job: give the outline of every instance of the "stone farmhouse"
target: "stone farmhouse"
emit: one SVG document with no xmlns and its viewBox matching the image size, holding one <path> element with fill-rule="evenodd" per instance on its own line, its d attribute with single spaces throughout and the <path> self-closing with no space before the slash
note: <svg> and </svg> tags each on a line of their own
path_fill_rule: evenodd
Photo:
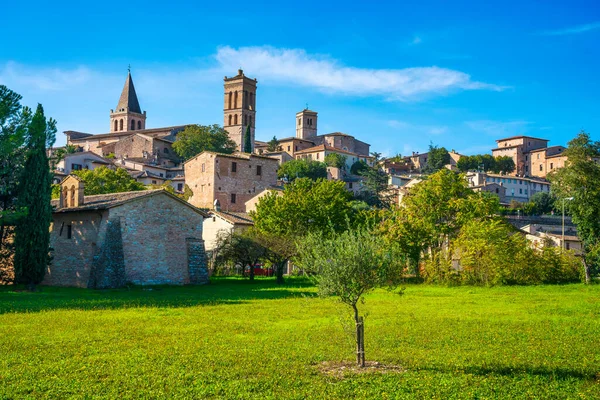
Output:
<svg viewBox="0 0 600 400">
<path fill-rule="evenodd" d="M 205 238 L 205 248 L 207 253 L 210 254 L 216 246 L 219 235 L 233 232 L 240 233 L 252 226 L 254 223 L 247 213 L 226 212 L 220 211 L 212 210 L 208 212 L 208 217 L 204 219 L 203 226 L 203 234 Z"/>
<path fill-rule="evenodd" d="M 466 175 L 470 187 L 474 189 L 494 185 L 499 186 L 504 189 L 498 188 L 498 192 L 492 191 L 489 188 L 485 190 L 499 195 L 502 203 L 508 203 L 512 200 L 523 202 L 528 202 L 535 193 L 541 192 L 550 193 L 550 183 L 544 179 L 538 178 L 532 178 L 518 177 L 511 175 L 505 175 L 477 172 L 468 172 Z"/>
<path fill-rule="evenodd" d="M 498 147 L 491 150 L 494 157 L 503 156 L 508 156 L 514 159 L 516 168 L 512 175 L 519 176 L 529 176 L 541 178 L 545 178 L 548 173 L 558 168 L 564 167 L 567 157 L 562 154 L 565 149 L 563 146 L 555 146 L 547 147 L 548 141 L 549 140 L 527 136 L 515 136 L 496 140 Z"/>
<path fill-rule="evenodd" d="M 53 220 L 50 228 L 51 232 L 50 246 L 54 249 L 54 258 L 46 273 L 43 284 L 58 286 L 70 286 L 94 288 L 115 288 L 124 286 L 128 283 L 143 285 L 170 284 L 178 285 L 208 283 L 208 276 L 202 228 L 206 213 L 162 189 L 88 196 L 84 196 L 84 185 L 76 176 L 70 175 L 62 181 L 60 199 L 53 201 Z"/>
</svg>

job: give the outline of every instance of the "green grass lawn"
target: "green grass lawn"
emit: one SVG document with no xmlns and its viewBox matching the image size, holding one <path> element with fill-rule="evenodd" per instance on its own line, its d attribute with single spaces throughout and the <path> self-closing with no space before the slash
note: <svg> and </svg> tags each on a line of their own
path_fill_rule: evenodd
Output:
<svg viewBox="0 0 600 400">
<path fill-rule="evenodd" d="M 315 289 L 303 279 L 292 279 L 282 288 L 265 279 L 252 283 L 235 279 L 217 279 L 209 286 L 101 291 L 48 288 L 36 293 L 14 292 L 8 287 L 0 288 L 0 398 L 276 398 L 377 398 L 491 398 L 600 398 L 600 285 L 475 288 L 408 285 L 403 296 L 382 290 L 369 295 L 364 306 L 367 359 L 404 368 L 400 373 L 347 374 L 342 377 L 326 375 L 318 370 L 323 361 L 353 361 L 353 339 L 347 334 L 350 311 L 333 299 L 314 298 Z"/>
</svg>

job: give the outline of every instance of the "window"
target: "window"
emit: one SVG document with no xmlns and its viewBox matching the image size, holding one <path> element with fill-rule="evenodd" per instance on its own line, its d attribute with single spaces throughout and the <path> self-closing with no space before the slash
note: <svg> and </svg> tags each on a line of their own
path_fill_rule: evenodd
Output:
<svg viewBox="0 0 600 400">
<path fill-rule="evenodd" d="M 287 146 L 287 150 L 289 153 L 290 149 L 291 146 Z"/>
<path fill-rule="evenodd" d="M 550 163 L 550 169 L 553 169 L 553 163 Z"/>
<path fill-rule="evenodd" d="M 71 167 L 71 169 L 76 171 L 78 170 L 82 170 L 83 168 L 81 164 L 72 164 Z"/>
<path fill-rule="evenodd" d="M 524 193 L 523 192 L 522 188 L 520 188 L 519 191 L 520 194 Z"/>
<path fill-rule="evenodd" d="M 138 130 L 142 129 L 141 126 L 141 122 L 139 119 L 137 122 L 137 128 Z"/>
<path fill-rule="evenodd" d="M 232 115 L 229 115 L 229 124 L 227 125 L 232 125 Z"/>
<path fill-rule="evenodd" d="M 131 130 L 135 130 L 135 120 L 132 119 L 131 122 Z"/>
<path fill-rule="evenodd" d="M 528 189 L 525 189 L 525 195 L 529 194 L 528 193 Z"/>
<path fill-rule="evenodd" d="M 236 203 L 236 195 L 237 194 L 233 193 L 231 195 L 231 203 L 234 204 Z"/>
<path fill-rule="evenodd" d="M 495 190 L 497 195 L 499 193 L 499 189 L 497 188 Z"/>
<path fill-rule="evenodd" d="M 183 191 L 183 185 L 182 183 L 178 183 L 177 186 L 177 190 L 179 191 Z"/>
<path fill-rule="evenodd" d="M 201 167 L 202 172 L 205 172 L 205 163 L 203 163 Z"/>
<path fill-rule="evenodd" d="M 236 115 L 238 114 L 234 115 L 234 124 L 237 125 L 238 123 L 238 115 Z"/>
<path fill-rule="evenodd" d="M 237 172 L 237 162 L 232 162 L 231 168 L 231 172 Z"/>
<path fill-rule="evenodd" d="M 71 239 L 72 237 L 72 225 L 67 225 L 67 239 Z"/>
<path fill-rule="evenodd" d="M 566 242 L 566 250 L 570 250 L 570 242 Z"/>
<path fill-rule="evenodd" d="M 262 174 L 262 166 L 258 165 L 256 168 L 256 174 L 257 176 L 261 176 Z"/>
<path fill-rule="evenodd" d="M 528 157 L 526 154 L 525 156 L 525 161 L 529 160 L 528 159 Z"/>
<path fill-rule="evenodd" d="M 168 148 L 164 148 L 163 152 L 166 154 L 170 153 L 169 152 Z"/>
<path fill-rule="evenodd" d="M 298 146 L 295 146 L 295 151 L 298 151 Z"/>
<path fill-rule="evenodd" d="M 162 173 L 159 174 L 160 177 L 164 177 L 164 174 Z"/>
<path fill-rule="evenodd" d="M 232 107 L 232 92 L 230 91 L 228 95 L 228 109 L 231 109 Z"/>
<path fill-rule="evenodd" d="M 353 183 L 351 182 L 350 181 L 348 185 L 349 189 L 352 189 L 353 187 Z"/>
<path fill-rule="evenodd" d="M 152 184 L 157 184 L 157 181 L 156 180 L 152 180 Z"/>
<path fill-rule="evenodd" d="M 118 129 L 118 122 L 116 119 L 114 122 L 114 131 L 117 131 Z"/>
<path fill-rule="evenodd" d="M 316 159 L 319 160 L 319 153 L 316 154 Z"/>
<path fill-rule="evenodd" d="M 301 118 L 298 118 L 298 126 L 301 126 Z"/>
<path fill-rule="evenodd" d="M 237 108 L 238 97 L 238 93 L 237 90 L 234 94 L 234 108 Z"/>
<path fill-rule="evenodd" d="M 544 165 L 540 164 L 539 169 L 541 171 L 543 171 L 543 166 Z"/>
</svg>

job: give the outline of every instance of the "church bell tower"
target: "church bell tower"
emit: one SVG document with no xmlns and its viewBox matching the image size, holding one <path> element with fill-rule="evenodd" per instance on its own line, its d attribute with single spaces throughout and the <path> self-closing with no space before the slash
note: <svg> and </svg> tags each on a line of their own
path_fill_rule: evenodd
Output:
<svg viewBox="0 0 600 400">
<path fill-rule="evenodd" d="M 128 75 L 119 100 L 116 110 L 111 109 L 110 116 L 110 132 L 115 133 L 129 131 L 140 130 L 145 129 L 146 115 L 146 111 L 142 112 L 136 93 L 131 74 L 129 69 Z"/>
<path fill-rule="evenodd" d="M 244 151 L 244 140 L 248 127 L 250 127 L 251 143 L 252 151 L 254 150 L 255 134 L 256 98 L 256 92 L 257 80 L 245 76 L 243 70 L 240 69 L 235 77 L 224 77 L 224 127 L 228 132 L 230 138 L 236 143 L 238 151 Z"/>
</svg>

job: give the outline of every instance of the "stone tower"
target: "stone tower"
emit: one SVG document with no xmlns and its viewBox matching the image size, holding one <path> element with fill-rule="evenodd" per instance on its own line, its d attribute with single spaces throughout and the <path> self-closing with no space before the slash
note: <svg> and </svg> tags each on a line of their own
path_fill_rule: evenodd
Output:
<svg viewBox="0 0 600 400">
<path fill-rule="evenodd" d="M 257 80 L 246 77 L 241 69 L 235 77 L 224 77 L 224 127 L 229 133 L 230 138 L 235 142 L 239 151 L 243 151 L 244 137 L 248 126 L 250 126 L 251 140 L 252 151 L 254 149 L 255 133 L 256 97 L 256 90 Z"/>
<path fill-rule="evenodd" d="M 296 137 L 300 139 L 309 139 L 313 137 L 317 136 L 317 112 L 306 109 L 296 114 Z"/>
<path fill-rule="evenodd" d="M 110 132 L 132 131 L 135 130 L 145 129 L 146 115 L 146 111 L 142 112 L 136 93 L 130 71 L 128 75 L 119 100 L 116 110 L 111 109 L 110 116 Z"/>
</svg>

